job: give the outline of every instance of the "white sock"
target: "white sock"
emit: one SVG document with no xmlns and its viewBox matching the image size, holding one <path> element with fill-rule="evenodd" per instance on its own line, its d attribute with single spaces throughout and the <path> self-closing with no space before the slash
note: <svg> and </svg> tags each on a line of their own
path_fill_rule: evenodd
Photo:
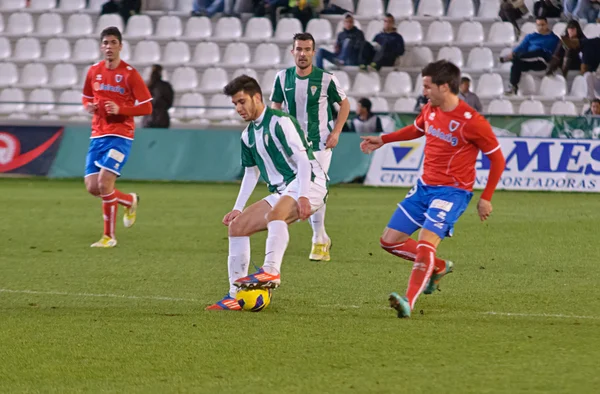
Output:
<svg viewBox="0 0 600 394">
<path fill-rule="evenodd" d="M 270 274 L 275 275 L 280 274 L 282 261 L 289 242 L 289 237 L 288 226 L 286 222 L 281 220 L 278 220 L 269 222 L 267 227 L 268 231 L 268 236 L 266 242 L 265 255 L 265 259 L 263 267 L 264 271 Z"/>
<path fill-rule="evenodd" d="M 247 237 L 229 237 L 229 245 L 228 268 L 230 287 L 229 293 L 234 298 L 238 290 L 238 288 L 232 284 L 238 279 L 248 275 L 248 269 L 250 261 L 250 238 L 246 236 Z"/>
<path fill-rule="evenodd" d="M 325 219 L 326 205 L 324 205 L 310 217 L 310 223 L 313 230 L 313 234 L 312 241 L 313 244 L 326 244 L 329 240 L 328 236 L 325 229 Z"/>
</svg>

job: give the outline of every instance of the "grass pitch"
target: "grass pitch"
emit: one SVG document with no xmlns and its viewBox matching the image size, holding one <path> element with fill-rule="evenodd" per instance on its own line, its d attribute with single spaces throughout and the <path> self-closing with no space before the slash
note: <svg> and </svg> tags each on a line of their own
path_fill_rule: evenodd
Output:
<svg viewBox="0 0 600 394">
<path fill-rule="evenodd" d="M 271 305 L 261 313 L 207 312 L 202 309 L 227 293 L 227 232 L 220 219 L 230 210 L 237 194 L 237 185 L 119 183 L 120 190 L 137 192 L 142 196 L 138 221 L 132 229 L 117 228 L 118 247 L 111 251 L 88 248 L 102 233 L 100 201 L 86 194 L 82 181 L 0 180 L 0 392 L 118 392 L 122 393 L 173 392 L 230 393 L 234 392 L 287 393 L 586 393 L 599 391 L 600 308 L 597 234 L 600 220 L 600 198 L 593 194 L 497 193 L 494 199 L 494 214 L 488 223 L 479 223 L 473 202 L 456 227 L 456 236 L 442 243 L 438 255 L 455 261 L 456 271 L 441 282 L 441 292 L 420 298 L 413 319 L 400 321 L 386 305 L 389 291 L 404 291 L 411 265 L 382 251 L 378 245 L 380 233 L 406 190 L 340 186 L 332 188 L 327 214 L 327 229 L 334 242 L 331 263 L 309 263 L 310 227 L 302 222 L 290 227 L 291 242 L 283 263 L 282 287 L 275 291 Z M 253 261 L 260 266 L 264 250 L 265 233 L 252 239 Z M 265 195 L 266 188 L 258 186 L 254 199 Z"/>
</svg>

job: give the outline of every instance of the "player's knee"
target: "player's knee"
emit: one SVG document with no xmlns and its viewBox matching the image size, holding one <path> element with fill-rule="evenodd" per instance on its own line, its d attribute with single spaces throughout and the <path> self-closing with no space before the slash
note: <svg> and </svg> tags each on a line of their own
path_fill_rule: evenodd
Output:
<svg viewBox="0 0 600 394">
<path fill-rule="evenodd" d="M 98 180 L 97 188 L 98 188 L 100 194 L 102 195 L 106 195 L 112 193 L 114 186 L 113 182 L 109 179 L 105 179 L 101 177 Z"/>
<path fill-rule="evenodd" d="M 272 210 L 268 212 L 265 216 L 267 223 L 278 220 L 285 220 L 287 219 L 287 215 L 286 215 L 282 212 L 280 210 L 272 209 Z"/>
<path fill-rule="evenodd" d="M 97 184 L 89 182 L 90 183 L 86 183 L 86 189 L 88 193 L 96 197 L 100 195 L 100 192 Z"/>
<path fill-rule="evenodd" d="M 235 220 L 229 224 L 228 229 L 228 236 L 231 237 L 235 237 L 248 236 L 248 234 L 246 234 L 245 227 L 246 227 L 243 221 L 237 220 Z"/>
</svg>

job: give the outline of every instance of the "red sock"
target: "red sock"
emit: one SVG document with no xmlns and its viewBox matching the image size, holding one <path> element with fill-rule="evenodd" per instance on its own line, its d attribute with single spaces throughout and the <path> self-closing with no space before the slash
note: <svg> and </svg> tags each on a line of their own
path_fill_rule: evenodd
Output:
<svg viewBox="0 0 600 394">
<path fill-rule="evenodd" d="M 104 225 L 104 235 L 109 236 L 107 237 L 115 238 L 114 233 L 115 231 L 116 215 L 118 207 L 117 200 L 116 196 L 114 191 L 109 194 L 101 196 L 102 198 L 102 202 Z"/>
<path fill-rule="evenodd" d="M 417 241 L 411 238 L 410 237 L 408 240 L 402 243 L 394 244 L 384 242 L 383 239 L 380 239 L 380 244 L 382 248 L 391 254 L 395 255 L 403 259 L 414 262 L 417 254 Z M 445 270 L 446 266 L 446 261 L 437 257 L 436 256 L 434 264 L 434 271 L 436 272 L 441 270 Z"/>
<path fill-rule="evenodd" d="M 130 194 L 126 193 L 124 193 L 116 189 L 114 189 L 115 196 L 117 200 L 118 203 L 126 207 L 131 207 L 134 201 L 134 197 Z"/>
<path fill-rule="evenodd" d="M 412 310 L 418 297 L 425 288 L 433 272 L 436 247 L 432 244 L 425 241 L 419 241 L 417 248 L 417 252 L 416 257 L 410 277 L 406 295 Z"/>
</svg>

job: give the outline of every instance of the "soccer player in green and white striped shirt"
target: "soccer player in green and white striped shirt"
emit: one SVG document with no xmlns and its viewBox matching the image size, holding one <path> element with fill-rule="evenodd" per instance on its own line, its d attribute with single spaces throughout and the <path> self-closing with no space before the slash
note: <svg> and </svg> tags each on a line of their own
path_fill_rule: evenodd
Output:
<svg viewBox="0 0 600 394">
<path fill-rule="evenodd" d="M 285 102 L 288 113 L 296 118 L 304 131 L 318 161 L 326 173 L 329 171 L 333 148 L 337 145 L 340 134 L 350 112 L 350 104 L 337 78 L 332 74 L 312 65 L 315 49 L 315 41 L 311 33 L 299 33 L 294 36 L 292 53 L 294 57 L 296 66 L 280 71 L 276 77 L 271 97 L 272 107 L 280 110 Z M 322 208 L 311 216 L 310 221 L 313 230 L 312 247 L 309 259 L 317 261 L 329 261 L 331 241 L 325 230 L 325 216 L 326 206 Z M 339 103 L 340 109 L 337 118 L 334 122 L 331 109 L 334 103 Z"/>
<path fill-rule="evenodd" d="M 301 128 L 295 118 L 281 111 L 268 108 L 263 102 L 262 91 L 256 80 L 243 74 L 231 81 L 224 89 L 224 93 L 231 97 L 238 113 L 244 120 L 250 122 L 241 137 L 242 164 L 245 172 L 234 208 L 224 217 L 223 222 L 228 227 L 229 243 L 229 255 L 228 260 L 230 291 L 223 299 L 206 308 L 210 310 L 241 310 L 235 299 L 237 288 L 276 287 L 280 284 L 280 272 L 283 257 L 289 241 L 288 224 L 307 219 L 316 211 L 324 206 L 328 191 L 326 174 L 316 160 Z M 247 276 L 250 260 L 250 235 L 263 230 L 268 230 L 263 268 L 254 274 Z M 244 209 L 259 179 L 259 174 L 267 184 L 272 194 Z"/>
</svg>

